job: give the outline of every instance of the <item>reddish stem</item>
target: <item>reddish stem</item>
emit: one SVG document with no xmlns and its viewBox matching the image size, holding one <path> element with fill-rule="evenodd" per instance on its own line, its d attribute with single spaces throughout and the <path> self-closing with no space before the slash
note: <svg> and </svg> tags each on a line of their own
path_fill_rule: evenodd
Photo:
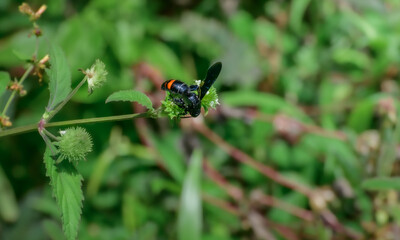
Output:
<svg viewBox="0 0 400 240">
<path fill-rule="evenodd" d="M 272 180 L 286 187 L 301 193 L 309 197 L 310 197 L 312 193 L 312 189 L 309 188 L 296 182 L 294 182 L 286 178 L 272 168 L 265 165 L 255 160 L 245 153 L 236 148 L 228 143 L 202 123 L 195 123 L 194 128 L 200 133 L 217 145 L 238 161 L 251 167 L 258 171 Z"/>
</svg>

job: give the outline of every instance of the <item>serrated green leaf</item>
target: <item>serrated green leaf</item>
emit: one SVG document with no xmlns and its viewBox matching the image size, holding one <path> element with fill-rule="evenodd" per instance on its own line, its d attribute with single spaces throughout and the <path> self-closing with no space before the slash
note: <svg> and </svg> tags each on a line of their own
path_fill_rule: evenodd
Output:
<svg viewBox="0 0 400 240">
<path fill-rule="evenodd" d="M 11 79 L 10 80 L 10 76 L 8 72 L 0 71 L 0 97 L 6 90 L 7 86 Z"/>
<path fill-rule="evenodd" d="M 201 240 L 202 216 L 201 189 L 200 186 L 201 181 L 202 165 L 202 155 L 200 151 L 195 151 L 192 156 L 190 162 L 189 167 L 185 179 L 180 201 L 180 206 L 178 220 L 178 239 L 181 240 L 191 239 L 192 240 Z"/>
<path fill-rule="evenodd" d="M 400 190 L 400 177 L 377 177 L 375 178 L 368 179 L 362 182 L 362 188 L 369 190 Z"/>
<path fill-rule="evenodd" d="M 138 91 L 132 90 L 121 90 L 123 91 L 119 91 L 112 94 L 107 98 L 106 103 L 113 101 L 125 101 L 136 102 L 144 106 L 149 109 L 153 109 L 152 104 L 152 103 L 148 97 L 143 93 Z"/>
<path fill-rule="evenodd" d="M 50 70 L 46 71 L 49 76 L 49 84 L 50 96 L 49 101 L 47 107 L 47 112 L 52 110 L 67 97 L 71 90 L 71 75 L 69 67 L 67 63 L 67 60 L 61 48 L 53 44 L 51 48 L 50 55 L 50 62 L 51 66 Z"/>
<path fill-rule="evenodd" d="M 57 162 L 51 156 L 50 150 L 47 147 L 44 156 L 44 160 L 46 168 L 46 174 L 50 179 L 50 184 L 52 188 L 53 196 L 55 197 L 62 214 L 62 222 L 64 233 L 67 239 L 70 240 L 76 239 L 78 232 L 82 206 L 83 196 L 81 187 L 83 178 L 77 171 L 73 164 L 68 161 L 63 161 L 59 164 L 54 163 Z"/>
</svg>

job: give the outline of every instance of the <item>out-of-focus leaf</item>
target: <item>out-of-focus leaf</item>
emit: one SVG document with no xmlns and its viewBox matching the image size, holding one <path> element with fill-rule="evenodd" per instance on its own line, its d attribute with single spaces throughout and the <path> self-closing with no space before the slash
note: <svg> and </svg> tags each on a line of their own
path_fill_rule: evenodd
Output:
<svg viewBox="0 0 400 240">
<path fill-rule="evenodd" d="M 87 194 L 89 197 L 93 197 L 97 194 L 100 187 L 105 174 L 109 167 L 114 161 L 116 157 L 120 155 L 124 155 L 128 154 L 130 146 L 130 142 L 128 138 L 122 135 L 122 130 L 116 127 L 112 129 L 109 139 L 110 144 L 108 148 L 104 149 L 104 151 L 99 155 L 91 173 L 88 183 L 87 188 Z"/>
<path fill-rule="evenodd" d="M 254 33 L 258 41 L 264 41 L 266 45 L 267 44 L 273 46 L 278 46 L 279 32 L 278 27 L 274 24 L 269 22 L 262 18 L 259 18 L 254 24 Z"/>
<path fill-rule="evenodd" d="M 381 177 L 390 175 L 393 169 L 393 165 L 396 160 L 397 156 L 397 147 L 398 141 L 400 134 L 400 119 L 398 114 L 397 119 L 397 123 L 395 127 L 389 126 L 382 126 L 383 129 L 381 130 L 382 142 L 379 156 L 377 160 L 377 176 Z"/>
<path fill-rule="evenodd" d="M 275 141 L 270 147 L 270 157 L 274 164 L 275 165 L 279 167 L 279 169 L 284 168 L 290 167 L 291 163 L 291 154 L 290 147 L 283 141 Z"/>
<path fill-rule="evenodd" d="M 103 210 L 109 210 L 114 208 L 118 206 L 120 206 L 121 200 L 121 198 L 120 193 L 111 190 L 104 192 L 100 192 L 93 196 L 91 196 L 90 200 L 93 205 L 96 209 Z"/>
<path fill-rule="evenodd" d="M 358 103 L 357 103 L 355 107 L 353 108 L 347 123 L 349 127 L 350 127 L 359 133 L 369 128 L 374 114 L 374 107 L 379 100 L 380 99 L 386 95 L 383 94 L 375 94 L 371 96 L 364 99 Z"/>
<path fill-rule="evenodd" d="M 144 47 L 146 50 L 144 54 L 144 58 L 151 64 L 155 66 L 162 71 L 166 78 L 172 78 L 181 80 L 185 82 L 190 80 L 189 74 L 187 72 L 182 66 L 179 60 L 176 55 L 168 46 L 163 43 L 155 41 L 147 41 Z"/>
<path fill-rule="evenodd" d="M 291 214 L 286 211 L 277 208 L 273 208 L 268 214 L 269 219 L 281 223 L 285 223 L 287 224 L 296 222 L 297 218 Z M 303 195 L 299 193 L 294 192 L 283 195 L 281 198 L 285 203 L 289 203 L 295 206 L 297 206 L 303 208 L 307 203 L 307 198 Z"/>
<path fill-rule="evenodd" d="M 201 191 L 200 183 L 201 185 L 202 167 L 202 155 L 199 150 L 194 151 L 189 164 L 188 170 L 185 177 L 184 184 L 181 196 L 178 220 L 178 239 L 181 240 L 191 239 L 194 240 L 201 240 L 202 216 Z"/>
<path fill-rule="evenodd" d="M 68 66 L 67 61 L 64 54 L 62 50 L 59 46 L 53 44 L 51 48 L 50 57 L 51 68 L 47 72 L 49 76 L 50 80 L 49 84 L 50 96 L 49 101 L 47 107 L 47 112 L 52 110 L 67 97 L 71 90 L 71 77 L 70 70 Z"/>
<path fill-rule="evenodd" d="M 129 65 L 138 60 L 142 53 L 144 49 L 141 41 L 144 35 L 145 31 L 143 25 L 139 22 L 134 22 L 130 23 L 126 21 L 118 21 L 114 29 L 115 29 L 114 38 L 112 41 L 112 45 L 113 49 L 117 56 L 120 62 L 123 64 Z"/>
<path fill-rule="evenodd" d="M 328 79 L 323 81 L 319 88 L 319 102 L 321 110 L 322 115 L 321 116 L 322 127 L 329 129 L 335 129 L 336 127 L 337 114 L 331 110 L 339 109 L 343 105 L 344 105 L 348 102 L 344 101 L 350 96 L 352 89 L 348 83 L 335 83 L 333 79 Z"/>
<path fill-rule="evenodd" d="M 18 205 L 12 187 L 5 174 L 3 170 L 0 165 L 0 216 L 4 221 L 9 222 L 14 222 L 17 220 L 19 213 Z"/>
<path fill-rule="evenodd" d="M 0 62 L 1 66 L 6 67 L 12 67 L 21 64 L 20 58 L 15 55 L 14 52 L 17 51 L 19 56 L 23 57 L 23 59 L 30 59 L 33 53 L 34 48 L 36 43 L 35 38 L 28 38 L 29 31 L 23 31 L 6 38 L 2 38 L 2 44 L 0 44 Z M 44 49 L 44 40 L 40 45 L 39 50 Z M 37 56 L 43 56 L 41 50 Z"/>
<path fill-rule="evenodd" d="M 124 226 L 131 231 L 133 231 L 138 228 L 142 223 L 143 225 L 143 220 L 146 219 L 146 208 L 132 192 L 128 191 L 124 193 L 122 201 L 122 214 Z"/>
<path fill-rule="evenodd" d="M 378 36 L 378 34 L 376 30 L 366 19 L 366 18 L 361 17 L 360 15 L 355 12 L 351 10 L 347 10 L 349 11 L 344 11 L 343 19 L 348 20 L 346 22 L 356 25 L 357 29 L 360 29 L 368 39 L 373 40 L 377 38 Z"/>
<path fill-rule="evenodd" d="M 56 37 L 56 41 L 67 54 L 67 59 L 72 70 L 72 78 L 73 82 L 82 76 L 80 72 L 75 70 L 80 68 L 84 68 L 89 66 L 93 63 L 94 59 L 99 58 L 104 48 L 104 38 L 101 34 L 100 25 L 102 29 L 107 26 L 104 22 L 102 16 L 98 14 L 89 14 L 89 10 L 86 14 L 77 14 L 71 18 L 59 25 Z"/>
<path fill-rule="evenodd" d="M 5 72 L 1 71 L 0 74 L 0 95 L 1 97 L 6 90 L 7 88 L 7 86 L 9 83 L 11 79 L 10 80 L 10 76 L 8 72 Z"/>
<path fill-rule="evenodd" d="M 255 106 L 265 111 L 270 113 L 274 113 L 283 112 L 304 121 L 309 122 L 311 121 L 309 117 L 299 109 L 293 106 L 278 96 L 266 93 L 262 93 L 253 91 L 233 91 L 231 92 L 226 92 L 221 95 L 222 102 L 235 107 L 240 106 Z"/>
<path fill-rule="evenodd" d="M 13 53 L 19 60 L 24 61 L 28 61 L 30 58 L 31 57 L 18 51 L 14 49 L 13 52 Z"/>
<path fill-rule="evenodd" d="M 366 54 L 360 51 L 348 48 L 339 48 L 334 50 L 333 55 L 333 60 L 339 64 L 341 64 L 346 65 L 344 64 L 354 65 L 362 69 L 367 69 L 370 65 L 370 60 Z"/>
<path fill-rule="evenodd" d="M 157 150 L 160 154 L 164 161 L 165 166 L 168 171 L 176 181 L 180 183 L 183 182 L 184 176 L 184 160 L 180 151 L 175 144 L 177 140 L 177 136 L 172 134 L 167 137 L 161 138 L 158 136 L 152 136 L 151 138 L 155 145 Z"/>
<path fill-rule="evenodd" d="M 121 90 L 123 91 L 119 91 L 112 94 L 107 98 L 106 103 L 114 101 L 125 101 L 136 102 L 144 106 L 149 109 L 153 109 L 151 100 L 143 93 L 138 91 L 132 90 Z"/>
<path fill-rule="evenodd" d="M 44 156 L 44 160 L 46 168 L 46 174 L 50 179 L 50 184 L 52 188 L 54 197 L 55 197 L 62 214 L 62 221 L 64 233 L 68 240 L 73 240 L 77 237 L 81 215 L 83 197 L 83 193 L 81 188 L 82 180 L 82 176 L 77 171 L 72 163 L 68 161 L 63 161 L 57 165 L 50 154 L 50 151 L 47 147 Z"/>
<path fill-rule="evenodd" d="M 62 231 L 61 227 L 58 223 L 53 220 L 47 220 L 47 219 L 42 221 L 42 225 L 45 231 L 50 238 L 50 239 L 55 240 L 61 240 L 65 239 L 65 237 Z"/>
<path fill-rule="evenodd" d="M 245 40 L 249 43 L 253 43 L 254 41 L 253 27 L 254 25 L 252 16 L 247 12 L 245 11 L 237 11 L 234 15 L 230 17 L 229 22 L 230 26 L 235 34 L 240 37 L 240 38 Z"/>
<path fill-rule="evenodd" d="M 310 2 L 310 0 L 295 0 L 297 1 L 292 1 L 291 3 L 290 20 L 289 18 L 290 25 L 292 28 L 293 29 L 298 33 L 300 32 L 302 26 L 301 24 L 305 21 L 302 21 L 302 19 L 305 13 L 307 6 Z"/>
<path fill-rule="evenodd" d="M 61 214 L 60 210 L 57 205 L 56 201 L 49 195 L 45 195 L 35 201 L 32 207 L 35 210 L 43 214 L 45 214 L 53 218 L 53 219 L 61 221 Z"/>
<path fill-rule="evenodd" d="M 362 189 L 363 188 L 367 190 L 400 190 L 400 177 L 377 177 L 375 178 L 371 178 L 363 181 L 362 185 Z"/>
</svg>

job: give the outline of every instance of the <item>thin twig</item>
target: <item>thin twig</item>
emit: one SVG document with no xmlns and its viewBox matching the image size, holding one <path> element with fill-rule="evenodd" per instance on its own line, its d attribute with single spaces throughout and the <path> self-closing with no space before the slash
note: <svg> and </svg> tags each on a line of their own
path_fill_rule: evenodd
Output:
<svg viewBox="0 0 400 240">
<path fill-rule="evenodd" d="M 3 110 L 1 115 L 4 116 L 5 116 L 9 107 L 17 92 L 17 90 L 13 90 L 13 91 L 10 96 Z M 34 66 L 32 63 L 27 70 L 25 72 L 21 78 L 18 83 L 18 85 L 22 85 L 22 84 L 27 77 L 34 68 Z"/>
<path fill-rule="evenodd" d="M 54 110 L 48 109 L 46 110 L 51 112 L 50 113 L 49 116 L 45 119 L 47 123 L 48 122 L 55 116 L 55 114 L 59 112 L 63 107 L 75 94 L 86 81 L 87 79 L 86 75 L 81 81 L 69 94 Z"/>
<path fill-rule="evenodd" d="M 237 201 L 242 201 L 243 199 L 243 191 L 239 188 L 230 184 L 219 172 L 215 170 L 207 159 L 203 159 L 203 166 L 204 170 L 208 177 L 224 190 L 234 199 Z"/>
<path fill-rule="evenodd" d="M 202 194 L 202 199 L 208 203 L 209 203 L 218 207 L 234 215 L 238 216 L 240 213 L 239 208 L 235 206 L 230 203 L 225 201 L 211 196 L 206 194 Z"/>
<path fill-rule="evenodd" d="M 313 191 L 308 187 L 299 183 L 290 180 L 286 178 L 274 169 L 259 162 L 258 162 L 245 153 L 233 146 L 228 143 L 219 136 L 209 129 L 208 127 L 201 123 L 194 124 L 196 130 L 207 138 L 214 143 L 224 150 L 235 159 L 240 162 L 245 164 L 253 168 L 266 176 L 272 180 L 286 187 L 301 193 L 309 197 L 310 197 Z"/>
<path fill-rule="evenodd" d="M 101 122 L 118 121 L 127 120 L 135 118 L 138 118 L 149 117 L 150 113 L 148 112 L 144 112 L 146 113 L 139 113 L 122 115 L 103 117 L 94 118 L 80 119 L 63 121 L 48 123 L 43 126 L 46 127 L 55 127 L 72 125 L 79 124 L 97 123 Z M 0 131 L 0 137 L 30 132 L 37 130 L 38 126 L 38 124 L 32 124 L 24 126 L 5 130 L 4 131 Z"/>
</svg>

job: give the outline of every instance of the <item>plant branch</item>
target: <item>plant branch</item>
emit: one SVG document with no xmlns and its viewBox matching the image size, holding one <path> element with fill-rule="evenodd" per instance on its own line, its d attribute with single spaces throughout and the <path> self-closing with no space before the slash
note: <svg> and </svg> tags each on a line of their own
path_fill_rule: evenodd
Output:
<svg viewBox="0 0 400 240">
<path fill-rule="evenodd" d="M 235 159 L 238 161 L 251 167 L 258 171 L 272 180 L 286 187 L 301 193 L 310 198 L 313 191 L 312 189 L 306 186 L 288 179 L 272 168 L 261 163 L 255 160 L 245 153 L 233 146 L 228 143 L 202 123 L 198 123 L 194 125 L 196 130 L 211 141 L 225 151 Z"/>
<path fill-rule="evenodd" d="M 3 110 L 1 115 L 4 117 L 9 107 L 17 92 L 17 90 L 13 90 L 13 91 L 8 100 Z M 22 85 L 22 84 L 27 77 L 34 68 L 34 66 L 35 65 L 31 64 L 30 65 L 21 78 L 18 83 L 18 85 Z"/>
<path fill-rule="evenodd" d="M 151 116 L 151 112 L 144 112 L 146 113 L 141 113 L 121 115 L 104 117 L 93 118 L 81 119 L 62 121 L 50 123 L 45 124 L 44 127 L 55 127 L 72 125 L 79 124 L 97 123 L 100 122 L 118 121 L 127 120 L 137 118 L 142 118 L 149 117 Z M 4 131 L 0 131 L 0 137 L 2 137 L 12 135 L 31 132 L 37 130 L 38 126 L 38 124 L 32 124 L 24 126 L 5 130 Z"/>
<path fill-rule="evenodd" d="M 49 116 L 45 119 L 47 123 L 48 122 L 63 108 L 63 107 L 75 94 L 86 81 L 87 79 L 86 75 L 81 81 L 69 94 L 55 109 L 50 112 Z"/>
<path fill-rule="evenodd" d="M 60 139 L 54 135 L 50 132 L 44 128 L 43 131 L 46 135 L 50 137 L 54 140 L 58 141 Z"/>
</svg>

